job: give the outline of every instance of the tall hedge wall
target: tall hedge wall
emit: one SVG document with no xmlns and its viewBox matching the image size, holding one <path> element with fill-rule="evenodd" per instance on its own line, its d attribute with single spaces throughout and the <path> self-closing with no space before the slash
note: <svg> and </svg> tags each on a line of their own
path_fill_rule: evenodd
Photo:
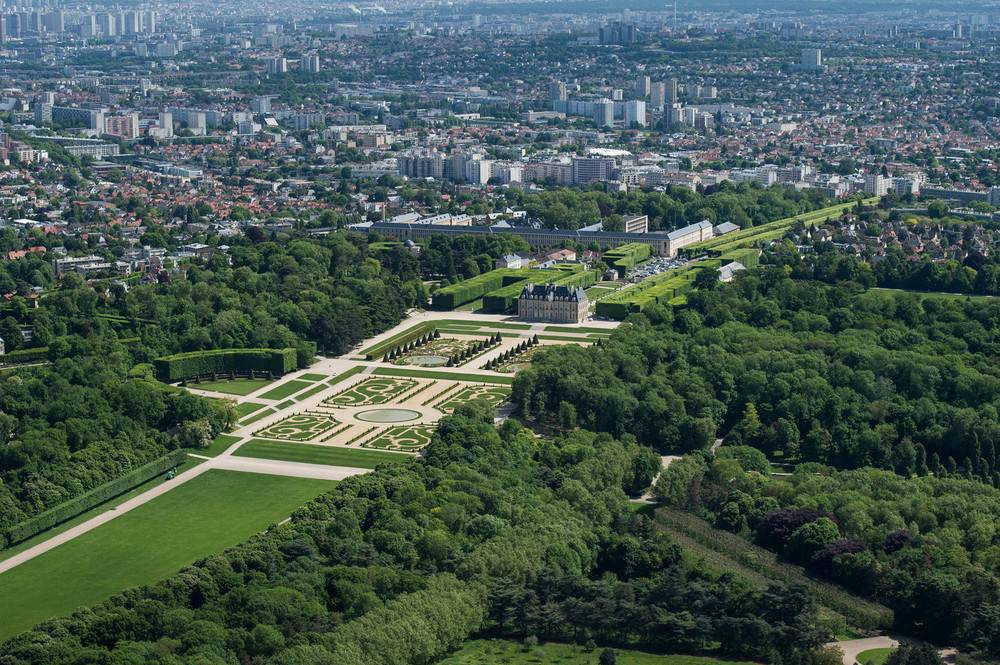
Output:
<svg viewBox="0 0 1000 665">
<path fill-rule="evenodd" d="M 603 258 L 604 262 L 619 271 L 622 276 L 634 268 L 636 264 L 650 257 L 652 253 L 652 246 L 645 243 L 628 243 L 619 246 L 610 251 L 605 253 Z"/>
<path fill-rule="evenodd" d="M 262 373 L 270 372 L 276 375 L 282 375 L 295 369 L 298 363 L 297 351 L 294 347 L 285 349 L 231 349 L 202 351 L 178 354 L 155 359 L 154 364 L 157 378 L 165 383 L 190 377 L 210 375 L 214 373 L 246 373 L 251 371 Z"/>
<path fill-rule="evenodd" d="M 506 269 L 497 269 L 449 286 L 437 289 L 432 296 L 432 302 L 434 306 L 443 309 L 452 309 L 482 297 L 486 294 L 504 286 L 504 278 L 513 271 Z"/>
<path fill-rule="evenodd" d="M 89 509 L 124 493 L 166 471 L 181 464 L 186 460 L 187 454 L 185 450 L 176 450 L 167 455 L 115 479 L 86 493 L 59 505 L 29 520 L 13 526 L 6 531 L 0 541 L 5 541 L 4 547 L 19 543 L 43 531 L 79 515 Z"/>
</svg>

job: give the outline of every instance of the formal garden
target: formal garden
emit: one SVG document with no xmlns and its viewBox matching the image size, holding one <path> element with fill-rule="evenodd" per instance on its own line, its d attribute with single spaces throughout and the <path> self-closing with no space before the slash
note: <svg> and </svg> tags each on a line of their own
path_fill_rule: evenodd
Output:
<svg viewBox="0 0 1000 665">
<path fill-rule="evenodd" d="M 496 408 L 510 397 L 511 391 L 509 387 L 490 385 L 475 385 L 473 386 L 466 386 L 453 393 L 445 395 L 434 407 L 440 411 L 446 413 L 451 413 L 460 405 L 475 399 L 484 399 Z"/>
<path fill-rule="evenodd" d="M 386 450 L 394 450 L 408 452 L 416 452 L 429 444 L 436 427 L 425 425 L 416 425 L 412 426 L 398 426 L 385 429 L 375 437 L 360 444 L 365 448 L 374 448 Z"/>
<path fill-rule="evenodd" d="M 399 397 L 418 385 L 417 381 L 411 379 L 390 377 L 376 377 L 367 379 L 325 400 L 325 404 L 340 407 L 351 407 L 384 404 Z"/>
<path fill-rule="evenodd" d="M 335 419 L 325 414 L 306 411 L 288 417 L 264 429 L 260 430 L 255 434 L 266 438 L 299 441 L 305 441 L 314 439 L 327 432 L 339 424 Z"/>
</svg>

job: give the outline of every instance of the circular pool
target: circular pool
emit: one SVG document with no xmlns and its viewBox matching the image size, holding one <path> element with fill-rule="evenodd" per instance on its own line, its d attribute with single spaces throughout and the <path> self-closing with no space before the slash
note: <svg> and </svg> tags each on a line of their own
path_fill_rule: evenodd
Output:
<svg viewBox="0 0 1000 665">
<path fill-rule="evenodd" d="M 523 369 L 531 367 L 531 362 L 525 362 L 523 363 L 518 363 L 512 364 L 504 368 L 503 367 L 503 371 L 511 373 L 515 373 Z"/>
<path fill-rule="evenodd" d="M 407 363 L 410 364 L 425 366 L 435 366 L 447 364 L 448 358 L 442 356 L 430 355 L 422 355 L 420 356 L 414 356 L 407 359 Z"/>
<path fill-rule="evenodd" d="M 364 411 L 355 415 L 358 420 L 376 423 L 393 423 L 409 421 L 419 417 L 420 413 L 414 410 L 399 408 L 384 408 Z"/>
</svg>

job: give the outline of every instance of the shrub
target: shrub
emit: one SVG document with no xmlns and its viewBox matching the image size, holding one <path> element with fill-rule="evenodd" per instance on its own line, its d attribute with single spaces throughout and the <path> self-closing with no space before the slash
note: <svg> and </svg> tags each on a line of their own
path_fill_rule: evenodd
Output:
<svg viewBox="0 0 1000 665">
<path fill-rule="evenodd" d="M 162 381 L 169 382 L 188 377 L 208 376 L 213 373 L 228 372 L 232 381 L 235 377 L 236 372 L 271 372 L 275 375 L 282 375 L 295 369 L 298 365 L 298 353 L 293 347 L 284 349 L 230 349 L 182 353 L 155 359 L 153 363 L 157 378 Z"/>
</svg>

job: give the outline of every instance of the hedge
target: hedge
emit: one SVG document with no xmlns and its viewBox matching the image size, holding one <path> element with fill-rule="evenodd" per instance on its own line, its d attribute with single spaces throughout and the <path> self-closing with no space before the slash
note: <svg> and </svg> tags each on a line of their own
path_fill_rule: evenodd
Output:
<svg viewBox="0 0 1000 665">
<path fill-rule="evenodd" d="M 5 547 L 17 544 L 43 531 L 75 517 L 95 506 L 114 498 L 171 469 L 184 463 L 188 454 L 183 450 L 175 450 L 169 454 L 42 513 L 29 520 L 10 527 L 4 534 Z"/>
<path fill-rule="evenodd" d="M 39 347 L 30 349 L 16 350 L 0 356 L 0 361 L 4 364 L 14 364 L 32 362 L 48 359 L 48 347 Z"/>
<path fill-rule="evenodd" d="M 778 220 L 700 242 L 681 248 L 680 255 L 689 257 L 704 254 L 718 256 L 728 251 L 742 247 L 760 244 L 765 241 L 780 238 L 799 221 L 806 226 L 813 226 L 829 217 L 840 215 L 856 207 L 858 201 L 852 201 Z M 879 197 L 872 197 L 861 201 L 862 205 L 875 205 L 879 202 Z"/>
<path fill-rule="evenodd" d="M 432 334 L 437 327 L 437 322 L 424 322 L 410 329 L 401 335 L 393 337 L 381 343 L 371 347 L 365 351 L 367 361 L 377 360 L 394 349 L 413 341 L 427 334 Z"/>
<path fill-rule="evenodd" d="M 634 268 L 636 264 L 650 257 L 652 253 L 652 246 L 645 243 L 626 243 L 615 248 L 610 251 L 605 253 L 602 260 L 608 265 L 614 267 L 623 276 Z"/>
<path fill-rule="evenodd" d="M 298 353 L 294 347 L 284 349 L 236 349 L 210 350 L 184 353 L 158 358 L 153 362 L 157 378 L 165 382 L 180 380 L 188 377 L 203 376 L 215 374 L 244 373 L 254 372 L 279 376 L 296 369 L 298 362 Z"/>
<path fill-rule="evenodd" d="M 432 296 L 432 302 L 434 306 L 443 309 L 452 309 L 482 297 L 487 294 L 504 286 L 504 277 L 512 272 L 510 269 L 496 269 L 480 275 L 455 284 L 437 289 Z"/>
<path fill-rule="evenodd" d="M 726 265 L 730 263 L 737 262 L 745 267 L 750 268 L 755 267 L 759 265 L 760 251 L 758 248 L 746 248 L 729 251 L 719 257 L 722 261 L 722 265 Z"/>
<path fill-rule="evenodd" d="M 576 264 L 564 264 L 568 265 L 574 265 L 574 270 L 569 270 L 560 268 L 555 270 L 532 270 L 529 278 L 498 290 L 483 297 L 483 311 L 494 313 L 502 313 L 514 308 L 516 300 L 520 295 L 526 282 L 539 283 L 546 283 L 551 279 L 554 284 L 571 287 L 580 286 L 587 287 L 596 283 L 597 277 L 596 271 L 584 270 Z M 544 278 L 540 280 L 534 279 L 539 276 Z"/>
</svg>

